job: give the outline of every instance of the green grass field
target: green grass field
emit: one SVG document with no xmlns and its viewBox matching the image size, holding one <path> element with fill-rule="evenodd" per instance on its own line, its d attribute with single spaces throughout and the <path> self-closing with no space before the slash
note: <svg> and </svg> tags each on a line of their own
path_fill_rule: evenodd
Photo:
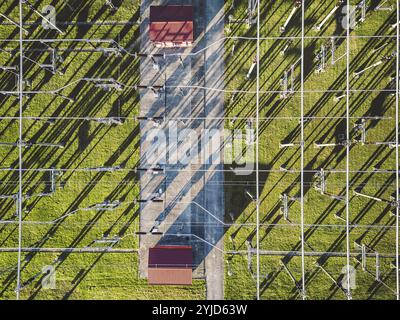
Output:
<svg viewBox="0 0 400 320">
<path fill-rule="evenodd" d="M 133 89 L 107 92 L 80 78 L 113 78 L 129 86 L 140 83 L 139 60 L 129 55 L 109 56 L 94 51 L 89 43 L 58 42 L 54 46 L 63 59 L 60 69 L 64 73 L 53 75 L 30 60 L 45 64 L 50 60 L 46 45 L 30 42 L 24 44 L 25 55 L 24 76 L 27 81 L 25 91 L 54 90 L 67 86 L 61 93 L 72 100 L 50 94 L 33 94 L 24 98 L 23 140 L 27 142 L 64 144 L 64 148 L 34 146 L 23 150 L 23 193 L 31 195 L 23 201 L 23 220 L 50 222 L 64 216 L 54 224 L 23 224 L 22 247 L 59 248 L 107 246 L 93 242 L 104 237 L 121 237 L 114 249 L 138 249 L 139 209 L 133 202 L 139 195 L 140 187 L 134 169 L 139 163 L 140 138 L 139 123 L 135 118 L 139 113 L 139 95 Z M 299 92 L 286 99 L 279 98 L 280 78 L 301 56 L 301 18 L 299 9 L 283 35 L 278 30 L 289 14 L 293 0 L 261 1 L 261 36 L 271 39 L 261 41 L 259 162 L 261 190 L 260 223 L 260 249 L 274 251 L 300 251 L 300 205 L 298 201 L 290 202 L 290 223 L 284 220 L 280 210 L 279 194 L 300 195 L 299 172 L 279 172 L 281 166 L 295 170 L 301 169 L 300 147 L 279 149 L 279 142 L 299 142 L 301 96 Z M 205 299 L 205 282 L 196 279 L 192 287 L 148 286 L 146 280 L 138 277 L 138 253 L 22 253 L 21 299 Z M 341 58 L 346 52 L 345 30 L 340 26 L 340 13 L 335 14 L 318 33 L 312 27 L 321 22 L 337 1 L 314 1 L 306 1 L 304 54 L 304 115 L 309 118 L 304 125 L 305 146 L 304 169 L 309 171 L 321 168 L 341 171 L 327 174 L 327 192 L 344 197 L 346 184 L 346 150 L 343 146 L 315 149 L 314 142 L 332 143 L 342 141 L 346 130 L 346 99 L 333 100 L 346 90 L 346 57 L 331 66 L 329 53 L 325 72 L 316 74 L 314 57 L 331 36 L 338 36 L 336 55 Z M 352 30 L 350 41 L 350 89 L 375 91 L 353 92 L 349 97 L 351 138 L 357 138 L 353 126 L 362 117 L 382 117 L 367 121 L 367 142 L 395 141 L 395 97 L 378 89 L 389 89 L 389 77 L 395 74 L 395 59 L 369 70 L 357 79 L 353 74 L 395 51 L 395 41 L 370 36 L 393 36 L 396 32 L 388 27 L 396 21 L 396 11 L 372 11 L 370 0 L 365 21 Z M 371 173 L 374 167 L 395 170 L 395 150 L 384 146 L 352 144 L 350 152 L 350 224 L 388 226 L 388 228 L 353 228 L 350 234 L 351 252 L 358 252 L 353 243 L 361 241 L 382 255 L 393 255 L 395 251 L 395 219 L 388 204 L 354 196 L 353 189 L 388 200 L 395 190 L 395 175 L 391 173 Z M 39 9 L 56 2 L 57 20 L 65 35 L 42 29 L 40 18 L 25 6 L 24 21 L 28 23 L 29 39 L 111 39 L 132 51 L 139 49 L 139 1 L 122 1 L 116 13 L 110 13 L 102 0 L 85 1 L 39 1 L 35 6 Z M 246 241 L 255 247 L 256 206 L 245 194 L 246 190 L 255 193 L 255 174 L 239 177 L 227 171 L 225 178 L 226 223 L 231 223 L 232 214 L 236 224 L 225 231 L 225 251 L 241 251 L 241 254 L 225 254 L 225 299 L 254 299 L 256 295 L 255 255 L 248 259 Z M 305 172 L 304 222 L 317 227 L 305 227 L 306 252 L 346 252 L 345 222 L 334 215 L 345 217 L 345 204 L 314 191 L 314 173 Z M 260 255 L 261 299 L 300 299 L 299 291 L 279 261 L 283 259 L 297 281 L 301 279 L 301 257 Z M 346 257 L 305 256 L 307 297 L 311 299 L 346 299 L 345 293 L 316 265 L 317 261 L 335 280 L 341 282 Z M 245 78 L 256 53 L 256 41 L 227 39 L 224 43 L 226 51 L 225 86 L 227 90 L 256 91 L 255 71 L 249 81 Z M 353 299 L 394 299 L 395 271 L 392 267 L 393 258 L 381 258 L 381 278 L 385 284 L 374 281 L 375 257 L 367 258 L 367 271 L 362 271 L 359 262 L 352 258 L 351 263 L 357 272 L 356 289 L 352 290 Z M 18 190 L 19 147 L 0 146 L 0 187 L 0 195 L 15 195 Z M 233 126 L 226 120 L 226 127 L 243 129 L 247 119 L 256 115 L 256 95 L 251 93 L 225 93 L 226 118 L 239 117 Z M 16 143 L 19 137 L 19 100 L 14 96 L 0 95 L 0 142 Z M 0 299 L 15 299 L 17 252 L 0 252 Z M 15 41 L 0 41 L 0 66 L 19 65 L 19 43 Z M 18 248 L 18 224 L 1 224 L 0 229 L 0 248 Z M 234 24 L 225 27 L 226 36 L 256 37 L 256 25 Z M 237 20 L 246 18 L 247 0 L 229 0 L 224 9 Z M 0 220 L 16 220 L 15 199 L 0 199 Z M 56 269 L 57 289 L 44 289 L 41 285 L 43 267 L 51 265 Z M 39 193 L 48 193 L 51 186 L 50 173 L 36 170 L 42 168 L 66 169 L 58 179 L 54 195 L 38 197 Z M 121 205 L 113 211 L 82 210 L 65 217 L 68 213 L 95 205 L 105 201 L 120 201 Z M 0 71 L 0 91 L 16 90 L 16 75 Z M 1 1 L 0 11 L 19 22 L 18 2 Z M 18 40 L 19 32 L 14 26 L 1 24 L 0 39 Z M 84 118 L 123 117 L 123 125 L 106 125 Z M 104 25 L 61 25 L 63 21 L 81 22 L 96 21 L 118 21 L 122 24 Z M 83 168 L 122 166 L 122 170 L 111 172 L 82 171 Z M 289 40 L 270 38 L 279 36 L 295 37 L 285 55 L 279 54 Z M 300 91 L 300 67 L 296 64 L 294 90 Z M 396 6 L 396 1 L 388 0 L 388 5 Z"/>
<path fill-rule="evenodd" d="M 301 18 L 301 9 L 296 14 L 283 34 L 278 31 L 292 9 L 292 1 L 266 2 L 261 8 L 261 37 L 268 38 L 260 41 L 260 121 L 259 168 L 270 172 L 260 172 L 261 193 L 260 222 L 277 226 L 260 226 L 260 248 L 264 250 L 281 251 L 300 250 L 300 202 L 290 201 L 289 217 L 294 226 L 284 220 L 280 210 L 280 193 L 287 193 L 292 196 L 300 196 L 300 173 L 279 172 L 280 166 L 294 170 L 301 170 L 300 147 L 279 148 L 279 143 L 300 142 L 300 118 L 301 95 L 298 91 L 290 98 L 280 99 L 279 94 L 271 91 L 281 91 L 280 80 L 287 69 L 301 57 L 301 38 Z M 336 195 L 346 195 L 346 148 L 339 146 L 332 148 L 314 148 L 314 142 L 334 143 L 342 140 L 346 133 L 346 99 L 334 100 L 346 86 L 346 56 L 331 66 L 330 61 L 331 55 L 328 49 L 326 70 L 322 73 L 315 73 L 317 63 L 314 59 L 322 44 L 328 43 L 330 36 L 346 36 L 345 30 L 339 25 L 342 17 L 338 14 L 327 22 L 320 32 L 313 30 L 313 26 L 322 21 L 336 2 L 331 0 L 330 5 L 316 1 L 308 1 L 305 12 L 304 69 L 304 114 L 307 119 L 304 125 L 305 146 L 304 170 L 317 170 L 321 168 L 342 171 L 327 174 L 327 192 Z M 357 79 L 352 74 L 395 52 L 395 40 L 373 53 L 374 50 L 389 40 L 368 37 L 375 35 L 396 35 L 389 26 L 396 22 L 396 11 L 371 11 L 371 2 L 367 1 L 369 8 L 365 21 L 351 31 L 350 46 L 350 90 L 377 90 L 373 92 L 353 92 L 349 97 L 350 127 L 351 139 L 358 138 L 352 126 L 363 117 L 384 117 L 379 120 L 367 120 L 367 142 L 395 141 L 395 96 L 377 91 L 389 88 L 389 77 L 395 74 L 395 59 L 365 73 Z M 395 222 L 388 204 L 353 196 L 353 190 L 361 190 L 367 194 L 387 199 L 395 192 L 395 175 L 391 173 L 370 174 L 374 167 L 395 170 L 395 150 L 384 146 L 353 144 L 350 151 L 349 170 L 354 171 L 370 171 L 365 173 L 350 172 L 350 224 L 394 226 Z M 335 217 L 334 213 L 345 218 L 345 203 L 320 194 L 314 188 L 313 172 L 304 174 L 304 224 L 333 225 L 333 227 L 305 227 L 306 252 L 346 252 L 345 222 Z M 225 250 L 237 250 L 245 253 L 232 255 L 227 260 L 225 286 L 227 298 L 254 298 L 256 291 L 255 279 L 256 257 L 252 258 L 252 273 L 248 268 L 246 239 L 256 248 L 255 225 L 231 227 L 227 232 Z M 336 281 L 340 281 L 346 258 L 305 256 L 305 266 L 307 297 L 311 299 L 346 299 L 345 294 L 314 263 L 319 262 Z M 360 263 L 353 258 L 350 263 L 357 271 L 356 289 L 351 291 L 354 299 L 395 299 L 395 271 L 392 267 L 393 258 L 381 259 L 381 278 L 384 284 L 375 281 L 375 258 L 367 258 L 367 271 L 361 271 Z M 231 53 L 235 40 L 229 38 L 226 43 L 226 86 L 231 90 L 256 91 L 255 70 L 250 80 L 244 79 L 256 53 L 256 40 L 236 40 L 235 53 Z M 261 284 L 260 293 L 262 299 L 299 299 L 300 295 L 288 273 L 280 265 L 281 256 L 260 255 Z M 250 224 L 256 222 L 256 207 L 245 194 L 246 189 L 255 194 L 255 174 L 244 178 L 226 174 L 226 213 L 232 212 L 238 222 Z M 395 254 L 395 229 L 366 229 L 361 227 L 350 230 L 351 252 L 357 252 L 353 242 L 361 241 L 381 254 Z M 228 128 L 243 128 L 247 118 L 256 116 L 256 94 L 239 93 L 231 101 L 231 94 L 226 96 L 226 116 L 241 118 Z M 256 37 L 256 25 L 233 24 L 227 29 L 226 36 L 239 36 Z M 247 1 L 236 1 L 233 11 L 231 1 L 225 5 L 235 19 L 246 18 Z M 297 281 L 301 279 L 301 257 L 284 257 L 285 262 Z M 346 39 L 337 38 L 336 58 L 346 54 Z M 294 70 L 294 90 L 300 90 L 300 64 Z M 270 39 L 271 37 L 294 37 L 285 55 L 279 54 L 289 39 Z M 396 7 L 395 1 L 388 1 L 389 5 Z M 357 39 L 352 36 L 366 36 Z"/>
</svg>

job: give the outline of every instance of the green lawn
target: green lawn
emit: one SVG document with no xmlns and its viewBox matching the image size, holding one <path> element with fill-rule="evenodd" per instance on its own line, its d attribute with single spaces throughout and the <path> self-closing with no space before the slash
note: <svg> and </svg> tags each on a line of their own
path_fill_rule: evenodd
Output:
<svg viewBox="0 0 400 320">
<path fill-rule="evenodd" d="M 301 96 L 299 92 L 286 99 L 281 99 L 276 91 L 281 90 L 280 79 L 301 56 L 301 39 L 294 38 L 284 56 L 279 52 L 288 44 L 288 39 L 268 39 L 260 41 L 260 121 L 259 168 L 267 171 L 260 173 L 261 192 L 260 222 L 278 226 L 260 226 L 260 249 L 276 251 L 300 250 L 300 228 L 284 220 L 280 210 L 279 194 L 286 193 L 294 197 L 300 194 L 300 173 L 279 172 L 280 166 L 300 171 L 300 147 L 279 149 L 279 142 L 300 143 L 300 125 L 298 119 L 288 117 L 300 117 Z M 346 99 L 335 101 L 334 97 L 346 88 L 346 57 L 331 66 L 329 49 L 325 73 L 316 73 L 315 56 L 332 35 L 346 36 L 340 25 L 340 16 L 329 19 L 320 32 L 313 30 L 313 26 L 321 22 L 336 2 L 331 0 L 331 5 L 309 0 L 305 12 L 305 36 L 323 36 L 327 38 L 306 38 L 304 42 L 304 116 L 314 118 L 306 121 L 304 127 L 305 142 L 304 169 L 309 170 L 325 169 L 346 170 L 346 148 L 314 148 L 314 142 L 334 143 L 341 140 L 346 131 Z M 228 255 L 225 282 L 226 298 L 233 299 L 239 298 L 252 299 L 256 296 L 255 272 L 256 268 L 256 256 L 252 258 L 252 272 L 248 268 L 246 239 L 256 248 L 256 207 L 245 194 L 246 189 L 255 194 L 255 174 L 245 177 L 238 177 L 228 172 L 225 176 L 226 213 L 233 213 L 237 223 L 247 223 L 247 226 L 233 226 L 226 231 L 225 250 L 238 250 L 242 254 Z M 377 229 L 354 228 L 350 234 L 351 252 L 357 252 L 353 242 L 361 241 L 381 254 L 395 254 L 395 218 L 389 213 L 390 205 L 354 196 L 352 191 L 361 189 L 366 194 L 389 199 L 395 190 L 395 174 L 350 173 L 350 223 L 364 225 L 387 225 L 393 228 Z M 356 80 L 352 73 L 363 69 L 395 51 L 395 40 L 375 52 L 371 50 L 383 44 L 385 40 L 367 37 L 373 35 L 394 35 L 394 31 L 388 27 L 396 21 L 395 12 L 368 10 L 366 20 L 351 31 L 351 35 L 368 36 L 360 39 L 350 38 L 350 88 L 356 90 L 373 90 L 388 89 L 389 77 L 395 73 L 395 59 L 365 73 Z M 331 199 L 315 190 L 313 173 L 305 173 L 304 180 L 305 201 L 304 206 L 304 220 L 306 224 L 331 225 L 338 227 L 305 228 L 306 252 L 346 252 L 345 222 L 337 218 L 334 214 L 345 217 L 345 202 Z M 357 137 L 352 127 L 362 117 L 385 117 L 379 120 L 367 120 L 367 142 L 395 141 L 395 97 L 381 92 L 354 92 L 350 97 L 350 133 L 353 140 Z M 318 261 L 338 282 L 347 258 L 305 256 L 305 264 L 307 296 L 311 299 L 346 299 L 345 294 L 314 264 Z M 256 40 L 236 40 L 234 54 L 232 54 L 233 38 L 225 42 L 226 50 L 226 86 L 231 90 L 256 91 L 255 69 L 249 81 L 245 78 L 256 53 Z M 357 270 L 357 287 L 352 293 L 354 299 L 394 299 L 395 275 L 391 258 L 381 258 L 381 275 L 390 289 L 374 281 L 375 257 L 367 258 L 367 268 L 373 275 L 362 271 L 358 262 L 352 258 L 351 263 Z M 260 255 L 261 285 L 261 299 L 296 299 L 300 298 L 292 279 L 279 263 L 283 257 Z M 297 12 L 284 33 L 280 35 L 279 28 L 283 24 L 292 8 L 293 1 L 261 2 L 261 37 L 301 36 L 301 9 Z M 395 151 L 384 146 L 353 144 L 350 153 L 350 170 L 371 171 L 374 167 L 395 170 Z M 232 101 L 231 94 L 226 94 L 226 117 L 239 117 L 233 126 L 227 122 L 227 128 L 243 128 L 247 118 L 256 116 L 256 96 L 252 93 L 239 93 Z M 346 172 L 336 172 L 327 175 L 327 192 L 336 195 L 345 195 Z M 226 29 L 226 36 L 256 36 L 256 25 L 235 24 Z M 298 282 L 301 278 L 301 257 L 285 257 L 284 261 Z M 291 201 L 288 218 L 295 224 L 300 224 L 300 202 Z M 247 1 L 235 1 L 235 9 L 230 12 L 237 20 L 246 17 Z M 337 39 L 336 59 L 346 53 L 346 40 Z M 300 64 L 294 68 L 294 90 L 300 90 Z M 388 1 L 388 5 L 396 6 L 395 1 Z M 227 1 L 227 11 L 233 2 Z M 233 222 L 228 214 L 225 221 Z"/>
</svg>

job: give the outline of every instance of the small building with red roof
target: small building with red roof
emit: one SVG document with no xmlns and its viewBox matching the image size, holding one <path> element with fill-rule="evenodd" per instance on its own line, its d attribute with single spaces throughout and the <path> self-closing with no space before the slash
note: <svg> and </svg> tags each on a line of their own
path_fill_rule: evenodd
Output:
<svg viewBox="0 0 400 320">
<path fill-rule="evenodd" d="M 165 6 L 150 6 L 150 26 L 149 33 L 150 39 L 157 47 L 183 47 L 192 46 L 194 39 L 194 17 L 193 6 L 189 5 L 169 5 Z"/>
<path fill-rule="evenodd" d="M 170 246 L 158 246 L 149 249 L 148 270 L 148 283 L 155 285 L 192 285 L 192 271 L 193 255 L 191 246 Z"/>
</svg>

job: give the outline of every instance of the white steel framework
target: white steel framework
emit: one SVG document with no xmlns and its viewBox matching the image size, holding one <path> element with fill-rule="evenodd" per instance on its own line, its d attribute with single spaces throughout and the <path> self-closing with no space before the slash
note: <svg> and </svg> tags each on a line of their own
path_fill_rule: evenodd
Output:
<svg viewBox="0 0 400 320">
<path fill-rule="evenodd" d="M 346 277 L 346 295 L 349 300 L 352 299 L 351 292 L 350 284 L 351 279 L 350 252 L 350 230 L 349 226 L 350 222 L 350 195 L 349 184 L 350 176 L 349 172 L 350 158 L 350 122 L 349 118 L 350 110 L 350 78 L 349 74 L 350 64 L 350 41 L 349 37 L 350 33 L 350 26 L 351 12 L 350 1 L 348 0 L 347 1 L 346 26 L 347 24 L 346 33 L 347 37 L 346 42 L 346 118 L 347 116 L 346 123 L 346 192 L 345 197 L 346 225 L 346 268 L 347 272 Z"/>
<path fill-rule="evenodd" d="M 352 223 L 350 213 L 351 173 L 370 173 L 377 174 L 394 173 L 396 186 L 395 199 L 395 225 L 396 239 L 395 269 L 396 273 L 396 299 L 400 300 L 399 245 L 399 189 L 400 185 L 399 164 L 399 57 L 400 46 L 399 33 L 400 23 L 395 24 L 396 30 L 396 66 L 395 89 L 383 90 L 351 89 L 350 84 L 350 43 L 352 39 L 363 38 L 368 36 L 352 36 L 350 28 L 346 28 L 346 36 L 335 36 L 335 39 L 344 39 L 346 46 L 346 93 L 340 96 L 346 100 L 346 109 L 345 116 L 327 117 L 306 116 L 304 108 L 305 94 L 311 92 L 343 93 L 343 90 L 330 90 L 326 91 L 312 90 L 305 90 L 304 84 L 305 78 L 305 39 L 332 39 L 327 36 L 316 36 L 310 37 L 305 35 L 305 0 L 301 0 L 301 36 L 275 37 L 261 37 L 261 26 L 260 22 L 261 10 L 260 0 L 257 0 L 257 37 L 226 37 L 212 45 L 231 39 L 238 40 L 253 40 L 257 43 L 255 64 L 256 72 L 256 91 L 218 89 L 198 86 L 161 86 L 160 90 L 181 88 L 198 89 L 209 91 L 222 91 L 226 93 L 236 93 L 255 94 L 256 98 L 256 112 L 255 117 L 250 117 L 256 122 L 256 151 L 255 182 L 256 192 L 254 199 L 256 206 L 256 224 L 246 224 L 256 227 L 256 249 L 252 248 L 256 255 L 256 298 L 261 300 L 260 285 L 260 254 L 278 254 L 278 252 L 264 250 L 260 249 L 260 226 L 276 226 L 272 224 L 260 223 L 261 190 L 260 173 L 265 172 L 271 172 L 300 173 L 300 224 L 290 224 L 300 227 L 300 250 L 292 254 L 301 257 L 301 281 L 297 282 L 285 264 L 285 269 L 297 286 L 301 286 L 300 293 L 302 300 L 307 298 L 306 281 L 305 256 L 318 255 L 318 252 L 305 252 L 305 228 L 323 227 L 323 224 L 305 224 L 304 197 L 305 173 L 345 173 L 345 196 L 334 196 L 345 202 L 345 216 L 343 225 L 327 225 L 326 227 L 345 228 L 346 253 L 341 253 L 346 259 L 346 283 L 345 294 L 348 299 L 352 299 L 351 284 L 351 269 L 350 258 L 356 254 L 350 251 L 350 231 L 354 228 L 390 228 L 383 225 L 361 225 Z M 300 72 L 300 89 L 290 91 L 300 95 L 300 117 L 286 117 L 285 119 L 298 119 L 300 124 L 300 169 L 268 170 L 262 170 L 259 166 L 259 150 L 260 122 L 275 119 L 284 119 L 276 116 L 264 118 L 260 116 L 261 94 L 272 93 L 285 93 L 285 91 L 273 90 L 261 90 L 260 74 L 261 70 L 260 61 L 261 41 L 278 40 L 297 40 L 301 41 Z M 395 142 L 381 142 L 395 149 L 396 169 L 383 169 L 371 171 L 358 171 L 350 170 L 351 120 L 356 118 L 365 121 L 368 117 L 354 117 L 350 115 L 350 100 L 352 92 L 376 92 L 394 92 L 396 105 L 395 118 L 396 123 L 395 132 Z M 32 117 L 23 115 L 24 97 L 28 94 L 59 94 L 64 89 L 80 81 L 92 82 L 97 87 L 120 90 L 127 88 L 139 90 L 140 86 L 128 86 L 114 79 L 92 78 L 83 78 L 71 83 L 66 86 L 49 91 L 30 91 L 24 90 L 24 58 L 28 58 L 24 56 L 24 44 L 35 40 L 24 39 L 23 35 L 26 31 L 23 26 L 23 4 L 27 1 L 19 0 L 19 48 L 18 91 L 0 91 L 0 94 L 11 95 L 18 95 L 19 103 L 19 117 L 0 117 L 2 119 L 15 119 L 19 121 L 19 141 L 14 145 L 18 148 L 19 162 L 18 169 L 12 168 L 2 168 L 0 171 L 18 171 L 19 183 L 19 190 L 17 195 L 1 195 L 0 199 L 11 198 L 17 201 L 17 221 L 0 221 L 0 224 L 18 224 L 18 248 L 7 248 L 18 252 L 16 297 L 20 300 L 22 252 L 28 252 L 36 248 L 23 248 L 23 225 L 35 222 L 23 221 L 23 173 L 30 171 L 47 171 L 54 172 L 54 169 L 24 169 L 23 164 L 23 120 L 90 120 L 105 124 L 123 124 L 122 120 L 148 120 L 137 117 L 129 118 L 120 117 L 116 118 L 58 117 Z M 342 119 L 346 121 L 346 139 L 344 144 L 346 159 L 345 170 L 341 169 L 332 170 L 320 168 L 305 170 L 305 120 Z M 121 167 L 101 167 L 81 169 L 56 169 L 60 172 L 69 171 L 104 171 L 109 172 L 125 170 Z M 128 52 L 113 40 L 93 40 L 88 42 L 109 43 L 117 45 L 118 51 L 135 56 L 139 55 Z M 381 282 L 379 270 L 380 255 L 376 250 L 376 279 Z M 347 0 L 347 26 L 350 26 L 351 9 L 349 0 Z M 76 210 L 57 219 L 47 222 L 36 222 L 45 224 L 52 224 L 78 211 Z M 39 40 L 44 42 L 69 41 L 85 42 L 81 39 L 66 39 L 62 41 L 55 39 L 51 40 Z M 366 253 L 363 243 L 363 269 L 365 269 L 365 258 L 374 256 Z M 400 6 L 397 0 L 396 13 L 397 21 L 400 21 Z M 165 121 L 177 119 L 194 120 L 202 117 L 179 118 L 163 119 Z M 240 225 L 247 225 L 233 223 L 229 224 L 220 220 L 216 222 L 227 226 Z M 317 265 L 337 284 L 335 280 L 321 265 Z M 325 177 L 321 186 L 321 194 L 324 194 Z M 205 49 L 187 55 L 194 55 L 202 53 Z M 371 119 L 378 119 L 382 120 L 386 118 L 370 116 Z M 376 38 L 391 38 L 393 36 L 377 36 Z M 235 117 L 235 120 L 250 119 L 247 117 L 239 118 Z M 163 169 L 162 172 L 174 171 L 174 169 Z M 380 198 L 370 196 L 369 198 L 380 201 Z M 59 248 L 59 250 L 71 250 L 74 248 Z M 337 143 L 328 145 L 336 148 Z M 327 146 L 327 144 L 319 144 L 318 147 Z M 355 74 L 361 75 L 366 69 Z M 92 210 L 92 207 L 79 210 Z M 150 88 L 146 84 L 142 88 Z M 164 58 L 175 54 L 168 54 Z M 231 119 L 224 116 L 224 120 Z M 207 209 L 203 209 L 213 216 Z M 322 254 L 329 255 L 329 251 Z M 327 21 L 323 20 L 321 26 Z M 378 67 L 381 63 L 373 65 Z M 5 40 L 11 42 L 16 40 Z"/>
<path fill-rule="evenodd" d="M 301 151 L 300 160 L 300 201 L 301 209 L 300 207 L 301 233 L 300 237 L 301 241 L 301 272 L 302 276 L 301 281 L 302 291 L 301 295 L 303 300 L 306 299 L 305 274 L 305 254 L 304 256 L 305 249 L 304 226 L 304 152 L 305 148 L 304 129 L 304 64 L 305 44 L 304 40 L 305 30 L 305 0 L 302 0 L 301 25 L 301 81 L 301 92 L 300 111 L 301 115 L 300 122 L 300 153 Z"/>
<path fill-rule="evenodd" d="M 23 148 L 21 142 L 18 149 L 19 153 L 19 193 L 17 198 L 18 200 L 18 219 L 19 223 L 18 230 L 18 258 L 17 273 L 16 296 L 17 300 L 21 299 L 20 298 L 21 274 L 21 261 L 22 233 L 22 216 L 23 212 L 22 208 L 23 178 Z M 19 32 L 19 59 L 20 63 L 19 68 L 19 129 L 19 141 L 22 142 L 23 126 L 23 122 L 22 118 L 23 114 L 23 52 L 23 25 L 23 7 L 22 9 L 23 1 L 21 0 L 19 2 L 19 21 L 20 25 Z"/>
</svg>

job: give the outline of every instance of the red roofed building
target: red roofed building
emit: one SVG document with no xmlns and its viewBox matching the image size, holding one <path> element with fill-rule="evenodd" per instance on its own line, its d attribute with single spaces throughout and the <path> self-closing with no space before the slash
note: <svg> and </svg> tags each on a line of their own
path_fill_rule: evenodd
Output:
<svg viewBox="0 0 400 320">
<path fill-rule="evenodd" d="M 194 40 L 194 19 L 193 6 L 187 5 L 170 5 L 166 6 L 150 6 L 150 39 L 156 46 L 163 47 L 186 47 L 192 45 Z"/>
<path fill-rule="evenodd" d="M 148 280 L 149 284 L 170 285 L 192 285 L 192 246 L 157 246 L 149 249 L 148 270 Z"/>
</svg>

